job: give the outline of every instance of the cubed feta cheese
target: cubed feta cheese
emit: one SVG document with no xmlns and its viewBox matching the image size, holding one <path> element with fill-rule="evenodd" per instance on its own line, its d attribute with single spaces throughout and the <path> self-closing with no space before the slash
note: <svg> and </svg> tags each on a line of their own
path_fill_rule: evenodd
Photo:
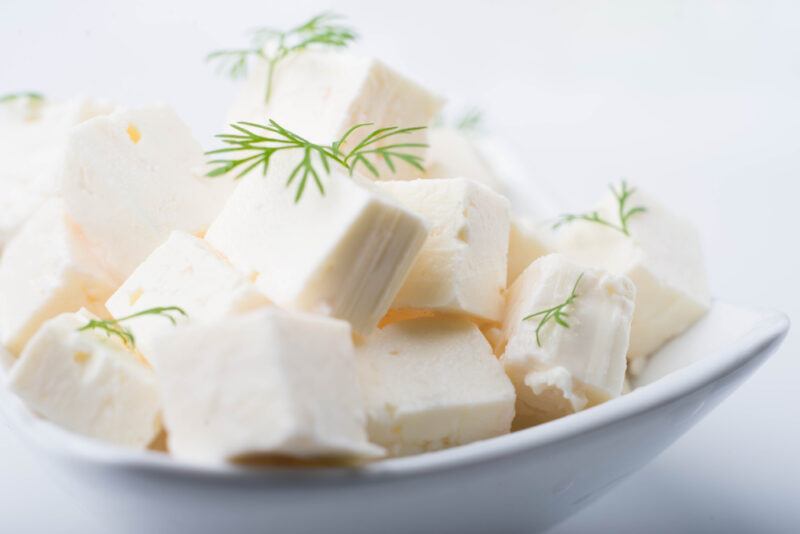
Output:
<svg viewBox="0 0 800 534">
<path fill-rule="evenodd" d="M 62 201 L 52 198 L 37 210 L 8 245 L 0 261 L 0 330 L 2 341 L 12 353 L 19 354 L 28 340 L 45 321 L 61 313 L 74 312 L 84 307 L 99 315 L 106 315 L 103 304 L 116 287 L 85 240 L 80 228 L 66 212 Z"/>
<path fill-rule="evenodd" d="M 518 276 L 535 260 L 545 255 L 555 252 L 554 237 L 550 228 L 542 223 L 535 223 L 528 218 L 516 217 L 511 220 L 509 243 L 507 285 L 511 286 Z"/>
<path fill-rule="evenodd" d="M 95 245 L 120 283 L 175 229 L 201 234 L 220 210 L 233 186 L 230 180 L 213 180 L 204 176 L 204 157 L 202 148 L 193 138 L 187 126 L 168 108 L 155 106 L 136 110 L 121 110 L 104 117 L 97 117 L 74 128 L 70 134 L 61 179 L 64 195 L 69 211 L 85 231 L 88 240 Z"/>
<path fill-rule="evenodd" d="M 645 361 L 644 357 L 655 351 L 667 341 L 685 330 L 705 314 L 710 305 L 710 294 L 697 230 L 688 222 L 670 213 L 653 198 L 637 191 L 630 198 L 630 206 L 643 206 L 647 212 L 634 214 L 628 221 L 630 237 L 615 229 L 584 221 L 575 221 L 562 227 L 559 233 L 558 250 L 579 263 L 629 277 L 637 287 L 636 309 L 632 325 L 629 353 L 631 371 L 635 374 Z M 599 215 L 611 221 L 618 221 L 618 204 L 614 195 L 609 195 L 598 208 Z"/>
<path fill-rule="evenodd" d="M 65 429 L 116 444 L 137 448 L 146 448 L 160 432 L 160 399 L 153 372 L 141 359 L 118 341 L 102 332 L 92 330 L 79 331 L 93 316 L 87 312 L 62 314 L 46 322 L 31 340 L 11 370 L 8 383 L 11 390 L 24 400 L 30 409 Z"/>
<path fill-rule="evenodd" d="M 181 231 L 174 231 L 164 244 L 155 249 L 111 297 L 106 304 L 108 311 L 116 318 L 127 316 L 146 309 L 164 306 L 177 306 L 182 308 L 192 320 L 208 321 L 234 313 L 244 312 L 269 304 L 268 300 L 244 275 L 240 273 L 219 253 L 203 240 Z M 129 320 L 126 325 L 135 335 L 137 346 L 145 356 L 152 352 L 154 340 L 167 329 L 173 328 L 172 324 L 162 317 L 146 315 Z M 183 316 L 177 316 L 175 320 L 184 320 Z"/>
<path fill-rule="evenodd" d="M 506 199 L 477 182 L 460 178 L 448 179 L 380 182 L 379 187 L 396 198 L 402 204 L 425 219 L 432 228 L 422 250 L 391 308 L 428 309 L 442 312 L 467 314 L 482 320 L 501 321 L 504 302 L 503 293 L 506 287 L 508 242 L 509 238 L 509 203 Z"/>
<path fill-rule="evenodd" d="M 384 447 L 393 455 L 405 455 L 446 448 L 508 433 L 514 416 L 514 389 L 488 343 L 477 327 L 466 319 L 458 318 L 429 317 L 394 323 L 379 330 L 356 347 L 356 352 L 360 381 L 367 409 L 369 440 Z"/>
<path fill-rule="evenodd" d="M 498 193 L 505 194 L 505 188 L 501 180 L 481 153 L 479 147 L 468 133 L 455 128 L 445 127 L 437 127 L 429 129 L 428 136 L 429 146 L 425 177 L 436 179 L 462 177 L 474 180 L 485 185 Z"/>
<path fill-rule="evenodd" d="M 630 327 L 634 309 L 635 287 L 629 279 L 577 265 L 557 253 L 536 260 L 518 278 L 509 290 L 506 314 L 503 324 L 501 361 L 516 388 L 517 397 L 515 427 L 525 427 L 556 418 L 621 395 L 625 373 Z M 554 317 L 539 327 L 545 316 L 526 317 L 563 304 L 570 296 L 574 287 L 577 297 L 562 310 L 567 315 L 561 318 L 569 327 L 559 324 Z"/>
<path fill-rule="evenodd" d="M 373 128 L 393 126 L 404 127 L 427 126 L 437 114 L 442 105 L 442 100 L 376 59 L 359 57 L 346 52 L 308 51 L 294 54 L 279 62 L 274 72 L 270 100 L 266 103 L 267 73 L 267 62 L 257 63 L 229 114 L 229 121 L 251 121 L 264 124 L 268 118 L 314 142 L 329 144 L 340 137 L 352 126 L 362 123 L 373 123 Z M 422 172 L 409 165 L 397 165 L 395 174 L 382 160 L 372 159 L 383 179 L 391 178 L 400 179 L 419 177 Z M 402 143 L 425 143 L 427 138 L 426 130 L 402 137 Z M 349 148 L 362 139 L 369 129 L 353 133 L 344 147 Z"/>
<path fill-rule="evenodd" d="M 4 193 L 0 197 L 0 249 L 6 244 L 24 222 L 49 198 L 59 194 L 60 187 L 56 179 L 63 160 L 68 134 L 72 127 L 94 117 L 110 113 L 113 107 L 105 102 L 79 98 L 61 102 L 46 100 L 32 100 L 23 98 L 0 105 L 0 183 Z"/>
<path fill-rule="evenodd" d="M 220 215 L 213 223 L 206 236 L 207 240 L 230 259 L 240 270 L 255 277 L 255 285 L 277 304 L 295 309 L 323 313 L 349 321 L 357 333 L 368 333 L 387 311 L 427 235 L 425 224 L 421 219 L 389 198 L 369 191 L 338 172 L 323 178 L 326 191 L 323 196 L 310 185 L 300 202 L 294 200 L 295 191 L 284 184 L 289 171 L 277 160 L 270 164 L 270 173 L 265 177 L 255 174 L 244 177 Z"/>
<path fill-rule="evenodd" d="M 161 338 L 153 359 L 163 398 L 164 422 L 168 432 L 169 448 L 173 455 L 195 461 L 216 461 L 264 456 L 287 456 L 305 458 L 380 456 L 382 449 L 368 443 L 365 428 L 366 419 L 361 399 L 349 326 L 343 321 L 269 307 L 244 314 L 225 318 L 214 322 L 190 324 L 175 329 Z"/>
</svg>

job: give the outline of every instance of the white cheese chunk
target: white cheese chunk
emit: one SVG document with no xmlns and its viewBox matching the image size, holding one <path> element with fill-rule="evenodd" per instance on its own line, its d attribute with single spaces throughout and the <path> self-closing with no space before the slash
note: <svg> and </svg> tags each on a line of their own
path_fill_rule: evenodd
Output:
<svg viewBox="0 0 800 534">
<path fill-rule="evenodd" d="M 369 440 L 384 447 L 393 455 L 405 455 L 442 449 L 508 433 L 514 416 L 514 389 L 488 343 L 477 327 L 466 319 L 431 317 L 393 323 L 376 332 L 356 348 L 360 381 L 367 409 Z"/>
<path fill-rule="evenodd" d="M 68 134 L 72 127 L 94 117 L 110 113 L 113 107 L 105 102 L 79 98 L 61 102 L 48 100 L 32 100 L 24 98 L 0 105 L 0 186 L 3 190 L 0 200 L 0 249 L 6 244 L 24 222 L 50 197 L 57 196 L 60 192 L 56 178 L 63 160 Z"/>
<path fill-rule="evenodd" d="M 231 314 L 244 312 L 269 304 L 268 299 L 256 289 L 253 283 L 240 273 L 219 253 L 203 240 L 181 231 L 175 231 L 164 244 L 155 249 L 111 297 L 106 304 L 108 311 L 116 318 L 127 316 L 146 309 L 165 306 L 177 306 L 182 308 L 191 320 L 208 321 Z M 173 328 L 172 324 L 161 316 L 145 315 L 126 322 L 126 326 L 135 334 L 137 346 L 146 357 L 152 352 L 155 338 L 166 330 Z M 176 321 L 186 320 L 178 315 Z"/>
<path fill-rule="evenodd" d="M 221 208 L 233 186 L 230 180 L 213 180 L 204 176 L 204 157 L 202 148 L 193 138 L 186 125 L 168 108 L 155 106 L 136 110 L 123 110 L 85 122 L 73 129 L 70 135 L 61 180 L 68 209 L 84 230 L 89 241 L 95 245 L 120 283 L 159 245 L 176 229 L 198 234 L 202 233 Z"/>
<path fill-rule="evenodd" d="M 555 244 L 551 229 L 542 223 L 535 223 L 528 218 L 516 217 L 511 220 L 509 243 L 507 285 L 511 286 L 516 279 L 532 262 L 540 257 L 555 252 Z"/>
<path fill-rule="evenodd" d="M 190 324 L 175 329 L 161 338 L 153 359 L 163 398 L 164 422 L 168 432 L 169 449 L 176 457 L 209 462 L 265 456 L 287 456 L 305 458 L 380 456 L 381 449 L 368 443 L 365 427 L 366 419 L 361 399 L 349 325 L 343 321 L 269 307 L 244 314 L 225 318 L 215 322 Z"/>
<path fill-rule="evenodd" d="M 509 230 L 509 203 L 506 199 L 479 183 L 461 178 L 448 179 L 381 182 L 379 187 L 393 196 L 409 209 L 423 217 L 432 229 L 418 258 L 393 304 L 392 308 L 427 309 L 443 312 L 468 314 L 482 320 L 501 321 L 504 302 L 503 295 L 506 285 Z"/>
<path fill-rule="evenodd" d="M 292 131 L 314 142 L 327 145 L 339 138 L 352 126 L 362 123 L 372 123 L 371 127 L 355 132 L 344 146 L 347 150 L 363 138 L 370 129 L 389 126 L 406 127 L 427 126 L 437 114 L 442 105 L 442 100 L 376 59 L 358 57 L 345 52 L 309 51 L 294 54 L 279 62 L 273 75 L 271 95 L 267 104 L 265 97 L 267 85 L 267 64 L 263 62 L 255 65 L 245 86 L 229 113 L 229 122 L 246 121 L 265 123 L 267 118 L 272 119 Z M 409 165 L 398 164 L 394 173 L 382 160 L 372 159 L 382 178 L 391 177 L 398 179 L 419 177 L 422 172 Z M 427 138 L 426 129 L 402 137 L 402 143 L 425 143 Z M 424 150 L 415 149 L 420 155 L 424 157 Z"/>
<path fill-rule="evenodd" d="M 369 191 L 338 172 L 323 178 L 326 192 L 322 196 L 311 184 L 300 201 L 294 201 L 295 190 L 284 185 L 289 171 L 277 160 L 271 163 L 269 174 L 265 177 L 255 174 L 244 177 L 220 215 L 208 231 L 206 239 L 246 274 L 256 276 L 255 285 L 277 304 L 296 309 L 328 314 L 349 321 L 356 332 L 368 334 L 386 312 L 427 236 L 424 221 L 392 200 Z"/>
<path fill-rule="evenodd" d="M 518 278 L 509 290 L 506 314 L 503 325 L 501 361 L 516 387 L 517 398 L 515 427 L 524 427 L 556 418 L 621 395 L 625 373 L 630 327 L 634 309 L 635 287 L 627 278 L 580 266 L 556 253 L 536 260 Z M 543 316 L 524 318 L 566 302 L 574 287 L 578 297 L 563 310 L 568 328 L 551 319 L 538 328 Z"/>
<path fill-rule="evenodd" d="M 151 369 L 133 352 L 129 350 L 116 339 L 94 330 L 79 331 L 93 316 L 85 312 L 62 314 L 46 322 L 31 340 L 10 373 L 8 385 L 12 391 L 22 398 L 30 409 L 65 429 L 116 444 L 137 448 L 146 448 L 160 432 L 160 400 L 155 378 Z"/>
<path fill-rule="evenodd" d="M 481 183 L 501 194 L 505 194 L 505 188 L 502 181 L 482 154 L 478 145 L 468 133 L 455 128 L 447 127 L 437 127 L 429 129 L 428 136 L 429 146 L 425 177 L 435 179 L 461 177 L 467 178 Z"/>
<path fill-rule="evenodd" d="M 13 354 L 19 354 L 28 340 L 45 321 L 61 313 L 74 312 L 84 307 L 99 315 L 106 315 L 103 304 L 116 287 L 85 240 L 80 228 L 66 212 L 62 201 L 53 198 L 39 208 L 8 245 L 0 261 L 0 330 L 3 342 Z"/>
<path fill-rule="evenodd" d="M 629 277 L 637 287 L 636 310 L 634 315 L 628 356 L 631 361 L 630 370 L 635 374 L 645 361 L 644 357 L 655 351 L 667 341 L 685 330 L 695 322 L 710 308 L 710 294 L 697 230 L 688 222 L 670 213 L 650 196 L 637 192 L 630 197 L 629 207 L 642 206 L 648 211 L 633 215 L 628 221 L 630 236 L 614 229 L 590 222 L 576 221 L 563 226 L 559 233 L 558 244 L 559 250 L 579 263 Z M 611 221 L 619 221 L 617 199 L 609 195 L 598 208 L 599 215 Z"/>
</svg>

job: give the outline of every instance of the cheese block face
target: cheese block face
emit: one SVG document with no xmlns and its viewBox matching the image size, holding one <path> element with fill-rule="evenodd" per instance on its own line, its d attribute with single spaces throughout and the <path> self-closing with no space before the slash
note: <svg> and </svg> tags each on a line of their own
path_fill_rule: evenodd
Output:
<svg viewBox="0 0 800 534">
<path fill-rule="evenodd" d="M 211 322 L 191 324 L 175 329 L 161 338 L 153 359 L 164 402 L 164 421 L 168 432 L 169 448 L 173 455 L 193 461 L 208 462 L 268 456 L 287 456 L 305 458 L 359 457 L 381 455 L 381 449 L 368 443 L 365 428 L 366 421 L 358 384 L 350 330 L 346 322 L 302 313 L 284 311 L 271 307 Z"/>
<path fill-rule="evenodd" d="M 466 319 L 431 317 L 393 323 L 376 332 L 356 347 L 359 377 L 367 409 L 369 440 L 384 447 L 393 455 L 405 455 L 442 449 L 508 433 L 514 416 L 514 389 L 488 343 L 477 327 Z"/>
<path fill-rule="evenodd" d="M 506 285 L 509 230 L 509 203 L 505 198 L 476 182 L 460 178 L 449 179 L 382 182 L 379 187 L 394 197 L 402 204 L 425 219 L 430 227 L 430 232 L 421 252 L 392 306 L 398 309 L 422 309 L 469 315 L 481 320 L 500 322 L 504 305 L 503 295 Z"/>
<path fill-rule="evenodd" d="M 529 219 L 516 217 L 511 220 L 509 243 L 507 283 L 510 287 L 516 279 L 532 262 L 540 257 L 555 252 L 555 244 L 551 229 L 543 223 L 535 223 Z"/>
<path fill-rule="evenodd" d="M 203 240 L 181 231 L 174 231 L 166 242 L 151 253 L 147 258 L 109 299 L 105 305 L 113 317 L 119 318 L 155 307 L 176 306 L 181 307 L 192 321 L 206 321 L 251 310 L 269 304 L 268 300 L 245 276 L 240 273 L 219 253 Z M 162 317 L 147 315 L 130 320 L 126 325 L 135 335 L 137 346 L 145 356 L 152 352 L 154 341 L 164 331 L 172 329 L 173 325 Z M 176 320 L 186 320 L 182 316 L 176 315 Z"/>
<path fill-rule="evenodd" d="M 671 214 L 652 198 L 637 191 L 631 198 L 631 205 L 646 207 L 647 212 L 636 214 L 629 219 L 630 236 L 611 228 L 584 221 L 576 221 L 562 227 L 559 232 L 558 247 L 561 252 L 580 263 L 629 277 L 637 287 L 636 311 L 634 316 L 628 357 L 631 361 L 631 371 L 636 373 L 644 362 L 643 358 L 656 350 L 670 339 L 684 331 L 701 317 L 710 308 L 710 293 L 698 234 L 695 228 L 688 222 Z M 618 221 L 616 198 L 610 196 L 597 208 L 600 214 L 612 221 Z"/>
<path fill-rule="evenodd" d="M 147 447 L 160 432 L 160 399 L 153 372 L 137 355 L 129 350 L 115 338 L 110 338 L 102 331 L 79 331 L 93 316 L 87 312 L 62 314 L 46 322 L 31 340 L 10 373 L 8 384 L 11 390 L 24 400 L 28 408 L 67 430 L 115 444 L 140 449 Z"/>
<path fill-rule="evenodd" d="M 0 169 L 0 187 L 4 188 L 0 199 L 0 249 L 6 244 L 21 226 L 47 199 L 58 195 L 60 187 L 56 179 L 63 158 L 69 131 L 75 126 L 93 117 L 107 114 L 112 111 L 112 106 L 104 102 L 81 98 L 60 102 L 45 100 L 22 99 L 0 104 L 0 159 L 3 163 Z"/>
<path fill-rule="evenodd" d="M 53 198 L 39 208 L 8 245 L 0 261 L 0 330 L 3 344 L 13 353 L 18 355 L 28 340 L 45 321 L 63 312 L 74 312 L 84 307 L 99 315 L 108 315 L 102 305 L 117 287 L 89 246 L 79 226 L 67 213 L 62 201 Z"/>
<path fill-rule="evenodd" d="M 356 332 L 365 334 L 370 332 L 386 312 L 405 278 L 427 235 L 425 224 L 421 219 L 389 198 L 369 191 L 338 172 L 323 178 L 326 191 L 324 197 L 310 184 L 300 202 L 294 201 L 295 189 L 284 185 L 289 172 L 278 159 L 270 164 L 270 173 L 265 177 L 253 174 L 243 178 L 229 201 L 206 235 L 206 239 L 233 262 L 245 274 L 254 278 L 256 286 L 270 299 L 281 306 L 328 315 L 349 321 Z"/>
<path fill-rule="evenodd" d="M 222 207 L 233 186 L 230 180 L 215 180 L 205 177 L 203 150 L 193 138 L 186 125 L 168 108 L 156 106 L 134 110 L 123 110 L 85 122 L 71 131 L 61 177 L 65 200 L 71 214 L 81 226 L 90 242 L 95 246 L 120 283 L 158 246 L 164 242 L 174 229 L 201 235 Z"/>
<path fill-rule="evenodd" d="M 371 127 L 353 134 L 343 148 L 353 147 L 371 129 L 390 126 L 405 127 L 428 126 L 442 106 L 442 100 L 376 59 L 359 57 L 345 52 L 308 51 L 294 54 L 279 62 L 273 76 L 271 96 L 266 104 L 267 70 L 266 63 L 257 64 L 228 115 L 229 122 L 250 121 L 262 124 L 271 119 L 290 130 L 316 143 L 327 145 L 339 138 L 351 127 L 361 123 L 372 123 Z M 409 165 L 397 164 L 395 173 L 381 160 L 373 159 L 382 179 L 407 179 L 421 176 L 421 171 Z M 426 130 L 402 137 L 402 143 L 426 143 L 427 137 Z M 420 155 L 425 155 L 423 150 L 419 150 Z"/>
<path fill-rule="evenodd" d="M 471 179 L 484 185 L 501 194 L 505 193 L 505 187 L 488 162 L 481 153 L 479 148 L 468 133 L 455 128 L 445 127 L 438 127 L 429 129 L 428 136 L 428 159 L 426 166 L 425 177 L 436 179 L 460 177 Z"/>
<path fill-rule="evenodd" d="M 626 358 L 636 290 L 630 279 L 577 265 L 557 253 L 537 259 L 521 274 L 510 288 L 501 339 L 502 364 L 516 387 L 517 396 L 515 428 L 522 428 L 560 417 L 621 395 L 626 369 Z M 574 287 L 576 298 L 562 311 L 568 315 L 561 318 L 569 327 L 558 324 L 554 317 L 539 327 L 544 315 L 526 318 L 564 303 L 572 293 Z"/>
</svg>

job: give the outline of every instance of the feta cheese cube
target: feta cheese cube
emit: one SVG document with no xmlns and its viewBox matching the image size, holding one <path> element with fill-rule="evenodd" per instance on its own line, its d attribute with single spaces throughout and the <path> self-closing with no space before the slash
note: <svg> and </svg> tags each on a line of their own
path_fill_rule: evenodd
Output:
<svg viewBox="0 0 800 534">
<path fill-rule="evenodd" d="M 290 130 L 312 141 L 326 145 L 339 138 L 352 126 L 362 123 L 372 123 L 374 128 L 394 126 L 403 127 L 427 126 L 437 114 L 443 104 L 441 99 L 376 59 L 358 57 L 345 52 L 308 51 L 294 54 L 279 62 L 273 75 L 271 96 L 266 103 L 267 73 L 266 62 L 256 64 L 241 93 L 229 113 L 229 122 L 248 121 L 263 123 L 269 118 Z M 391 178 L 400 179 L 419 177 L 422 172 L 409 165 L 397 165 L 395 174 L 381 159 L 372 159 L 383 179 Z M 426 130 L 402 137 L 402 143 L 425 143 L 427 138 Z M 364 138 L 369 129 L 354 132 L 344 146 L 346 150 Z"/>
<path fill-rule="evenodd" d="M 428 309 L 442 312 L 467 314 L 482 320 L 501 321 L 504 302 L 503 293 L 506 287 L 507 263 L 510 217 L 508 200 L 475 181 L 460 178 L 449 179 L 381 182 L 378 187 L 398 199 L 402 205 L 426 219 L 431 229 L 423 248 L 391 308 Z"/>
<path fill-rule="evenodd" d="M 515 427 L 522 428 L 563 416 L 621 395 L 625 373 L 630 327 L 634 309 L 635 287 L 627 278 L 580 266 L 556 253 L 536 260 L 518 278 L 509 290 L 506 314 L 503 324 L 501 362 L 516 388 L 517 397 Z M 570 327 L 562 326 L 553 318 L 539 326 L 544 316 L 527 317 L 564 303 L 575 288 L 577 296 L 563 311 L 567 315 L 561 319 Z"/>
<path fill-rule="evenodd" d="M 95 245 L 119 282 L 125 279 L 155 248 L 166 240 L 173 229 L 201 235 L 222 207 L 233 186 L 230 180 L 213 180 L 204 176 L 204 157 L 202 148 L 193 138 L 186 125 L 168 108 L 155 106 L 136 110 L 121 110 L 104 117 L 97 117 L 74 128 L 69 136 L 66 156 L 61 176 L 64 197 L 71 214 L 84 230 L 89 241 Z"/>
<path fill-rule="evenodd" d="M 269 307 L 244 314 L 225 318 L 214 322 L 190 324 L 178 328 L 161 338 L 153 359 L 163 398 L 164 422 L 168 432 L 169 448 L 173 455 L 190 460 L 210 462 L 268 456 L 286 456 L 304 458 L 379 456 L 382 449 L 368 443 L 349 325 L 343 321 Z"/>
<path fill-rule="evenodd" d="M 644 206 L 647 212 L 634 214 L 628 221 L 630 237 L 612 228 L 585 221 L 575 221 L 562 227 L 558 239 L 558 250 L 579 263 L 629 277 L 637 287 L 636 310 L 634 315 L 628 356 L 631 370 L 636 375 L 648 355 L 696 322 L 710 308 L 710 293 L 697 231 L 690 223 L 670 213 L 653 198 L 641 192 L 636 192 L 630 197 L 631 206 Z M 599 215 L 612 221 L 618 221 L 618 204 L 614 195 L 609 195 L 598 208 Z"/>
<path fill-rule="evenodd" d="M 451 127 L 438 127 L 429 129 L 428 136 L 428 159 L 426 165 L 425 177 L 435 179 L 462 177 L 476 181 L 501 194 L 505 194 L 505 188 L 502 181 L 482 154 L 479 147 L 468 133 Z"/>
<path fill-rule="evenodd" d="M 255 285 L 270 299 L 281 306 L 326 314 L 349 321 L 356 332 L 365 334 L 370 332 L 386 312 L 424 242 L 427 232 L 423 220 L 390 199 L 369 191 L 338 172 L 323 178 L 326 192 L 322 195 L 310 186 L 299 203 L 294 200 L 294 189 L 284 185 L 289 171 L 278 160 L 271 162 L 268 176 L 252 175 L 244 177 L 222 212 L 209 229 L 206 239 L 226 256 L 242 271 L 255 277 Z"/>
<path fill-rule="evenodd" d="M 508 433 L 514 416 L 514 389 L 488 343 L 476 326 L 464 318 L 429 317 L 393 323 L 376 332 L 355 348 L 361 386 L 367 409 L 368 423 L 367 427 L 371 441 L 385 447 L 391 455 L 405 455 L 442 449 Z"/>
<path fill-rule="evenodd" d="M 74 312 L 84 307 L 99 315 L 107 315 L 103 305 L 116 286 L 88 245 L 80 228 L 66 212 L 63 202 L 57 199 L 50 199 L 32 216 L 8 245 L 0 261 L 0 330 L 2 341 L 12 353 L 19 355 L 28 340 L 45 321 L 63 312 Z"/>
<path fill-rule="evenodd" d="M 526 218 L 516 217 L 511 220 L 509 243 L 507 285 L 511 286 L 516 279 L 532 262 L 540 257 L 555 252 L 554 237 L 550 229 L 541 223 L 536 223 Z"/>
<path fill-rule="evenodd" d="M 129 350 L 116 339 L 94 330 L 79 331 L 93 316 L 85 312 L 62 314 L 46 322 L 31 340 L 10 373 L 8 384 L 11 390 L 24 400 L 30 409 L 65 429 L 116 444 L 136 448 L 146 448 L 160 432 L 160 400 L 153 371 L 134 353 Z"/>
<path fill-rule="evenodd" d="M 268 299 L 256 289 L 253 283 L 240 273 L 219 253 L 203 240 L 181 231 L 174 231 L 164 244 L 154 250 L 111 297 L 106 304 L 108 311 L 116 318 L 127 316 L 143 310 L 161 306 L 177 306 L 182 308 L 192 320 L 208 321 L 231 314 L 244 312 L 269 304 Z M 153 351 L 154 340 L 173 325 L 162 317 L 147 315 L 129 320 L 126 325 L 135 336 L 138 347 L 146 357 Z M 185 320 L 179 315 L 175 320 Z"/>
<path fill-rule="evenodd" d="M 62 102 L 47 100 L 20 99 L 0 106 L 0 124 L 0 161 L 4 162 L 0 168 L 0 185 L 4 192 L 0 197 L 0 249 L 6 244 L 24 222 L 48 199 L 59 194 L 59 186 L 55 180 L 63 159 L 68 135 L 72 127 L 94 117 L 110 113 L 113 107 L 105 102 L 78 98 Z"/>
</svg>

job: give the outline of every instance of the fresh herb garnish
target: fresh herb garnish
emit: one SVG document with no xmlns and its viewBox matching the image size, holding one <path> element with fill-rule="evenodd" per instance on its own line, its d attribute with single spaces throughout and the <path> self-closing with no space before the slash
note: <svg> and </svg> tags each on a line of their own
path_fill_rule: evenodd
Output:
<svg viewBox="0 0 800 534">
<path fill-rule="evenodd" d="M 609 186 L 617 201 L 618 209 L 618 223 L 611 222 L 603 218 L 598 211 L 594 211 L 581 214 L 564 214 L 560 216 L 560 220 L 554 224 L 553 228 L 555 229 L 563 225 L 577 220 L 581 220 L 606 226 L 614 229 L 622 233 L 627 236 L 630 236 L 629 226 L 628 224 L 631 217 L 639 213 L 646 212 L 646 208 L 642 206 L 637 206 L 631 208 L 627 207 L 627 202 L 637 189 L 629 188 L 626 182 L 622 180 L 620 189 L 618 190 L 612 185 Z"/>
<path fill-rule="evenodd" d="M 569 313 L 565 309 L 572 305 L 579 296 L 577 290 L 579 284 L 583 276 L 582 272 L 576 280 L 570 294 L 565 301 L 558 305 L 529 315 L 523 318 L 523 321 L 537 317 L 541 317 L 540 321 L 535 331 L 537 344 L 540 348 L 542 346 L 540 338 L 540 332 L 549 321 L 553 320 L 556 324 L 568 329 L 570 326 L 565 319 L 569 317 Z"/>
<path fill-rule="evenodd" d="M 482 111 L 475 106 L 464 111 L 462 115 L 455 121 L 455 128 L 462 131 L 470 133 L 475 132 L 483 126 L 484 119 Z"/>
<path fill-rule="evenodd" d="M 38 102 L 44 100 L 44 96 L 40 93 L 29 91 L 22 91 L 24 92 L 11 93 L 0 96 L 0 104 L 2 104 L 18 100 L 26 99 L 26 100 Z"/>
<path fill-rule="evenodd" d="M 262 175 L 266 175 L 273 154 L 286 150 L 300 150 L 304 156 L 290 173 L 286 180 L 287 187 L 296 182 L 295 203 L 301 199 L 309 179 L 312 179 L 320 193 L 324 195 L 325 191 L 321 178 L 322 173 L 329 174 L 333 163 L 345 168 L 351 176 L 360 164 L 376 178 L 380 172 L 369 158 L 374 157 L 383 161 L 392 172 L 396 172 L 396 162 L 403 162 L 419 170 L 423 170 L 423 158 L 407 149 L 425 148 L 428 144 L 411 142 L 393 142 L 394 138 L 414 133 L 426 127 L 401 128 L 394 126 L 374 129 L 347 151 L 342 147 L 352 134 L 358 130 L 373 125 L 369 123 L 357 124 L 346 131 L 342 137 L 329 145 L 316 144 L 288 130 L 271 119 L 266 125 L 249 122 L 238 122 L 230 125 L 237 133 L 216 135 L 227 146 L 207 152 L 208 155 L 231 154 L 233 159 L 214 159 L 208 163 L 217 166 L 208 173 L 208 177 L 217 177 L 239 169 L 234 178 L 238 179 L 256 168 L 260 168 Z M 387 144 L 378 145 L 388 139 L 393 140 Z"/>
<path fill-rule="evenodd" d="M 304 23 L 287 31 L 283 31 L 270 28 L 259 28 L 252 32 L 251 46 L 246 48 L 221 50 L 210 53 L 205 60 L 218 63 L 218 72 L 225 73 L 233 79 L 243 78 L 247 74 L 250 60 L 267 61 L 267 79 L 265 91 L 265 103 L 269 102 L 272 92 L 273 73 L 277 64 L 292 53 L 315 47 L 344 48 L 357 38 L 356 31 L 340 22 L 343 17 L 331 12 L 326 12 L 315 16 Z"/>
<path fill-rule="evenodd" d="M 95 329 L 104 330 L 108 336 L 116 336 L 127 346 L 131 348 L 135 348 L 135 340 L 134 336 L 130 330 L 120 325 L 121 322 L 138 317 L 149 315 L 156 315 L 164 317 L 170 321 L 173 325 L 177 324 L 176 318 L 171 314 L 178 314 L 188 318 L 187 314 L 182 308 L 175 306 L 170 306 L 166 307 L 156 307 L 140 311 L 136 313 L 116 319 L 104 320 L 92 319 L 85 325 L 77 330 L 84 331 Z"/>
</svg>

